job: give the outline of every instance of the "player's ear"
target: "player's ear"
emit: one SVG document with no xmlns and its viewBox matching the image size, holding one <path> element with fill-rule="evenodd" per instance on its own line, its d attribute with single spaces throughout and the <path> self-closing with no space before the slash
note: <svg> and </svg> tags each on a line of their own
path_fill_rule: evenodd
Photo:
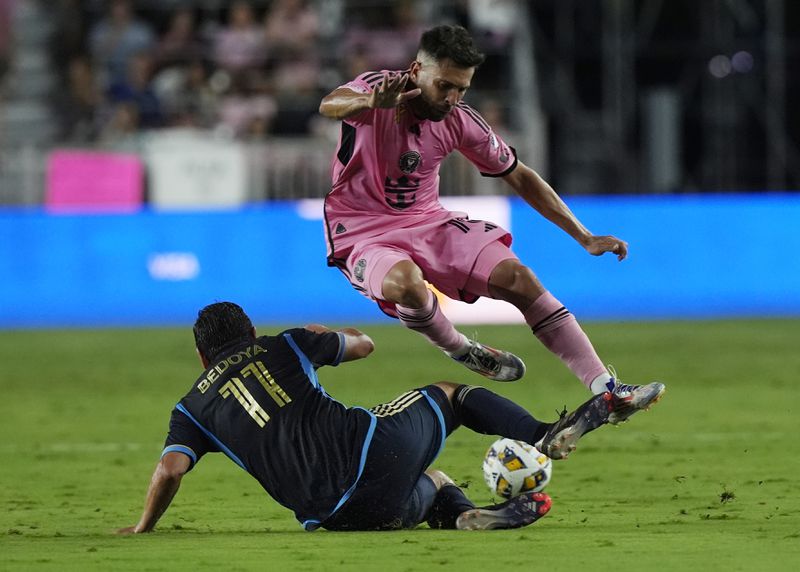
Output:
<svg viewBox="0 0 800 572">
<path fill-rule="evenodd" d="M 253 327 L 251 327 L 250 333 L 253 339 L 254 337 L 254 340 L 257 336 L 256 329 L 253 325 Z"/>
<path fill-rule="evenodd" d="M 409 68 L 409 78 L 412 82 L 416 83 L 418 76 L 420 70 L 422 65 L 419 60 L 414 60 L 411 64 Z"/>
</svg>

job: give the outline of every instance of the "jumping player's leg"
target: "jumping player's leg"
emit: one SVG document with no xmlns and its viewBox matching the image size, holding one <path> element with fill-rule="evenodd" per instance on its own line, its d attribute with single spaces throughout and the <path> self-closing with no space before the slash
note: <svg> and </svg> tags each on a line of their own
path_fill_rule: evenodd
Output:
<svg viewBox="0 0 800 572">
<path fill-rule="evenodd" d="M 506 301 L 518 308 L 535 336 L 552 352 L 595 394 L 612 391 L 619 395 L 628 393 L 629 412 L 618 411 L 612 419 L 616 423 L 623 421 L 637 410 L 649 408 L 664 392 L 664 385 L 656 382 L 643 386 L 632 386 L 618 383 L 602 363 L 589 339 L 572 313 L 543 286 L 531 269 L 523 265 L 504 244 L 496 242 L 487 246 L 480 254 L 476 266 L 493 268 L 489 274 L 474 274 L 466 286 L 470 292 Z"/>
<path fill-rule="evenodd" d="M 588 338 L 572 314 L 546 290 L 531 270 L 522 264 L 505 245 L 496 242 L 487 246 L 478 257 L 479 266 L 492 269 L 488 274 L 473 274 L 467 286 L 471 292 L 507 301 L 519 309 L 536 337 L 552 352 L 558 356 L 567 366 L 587 387 L 591 388 L 594 381 L 594 394 L 607 390 L 600 381 L 611 378 Z"/>
<path fill-rule="evenodd" d="M 521 360 L 512 354 L 491 348 L 469 339 L 457 330 L 441 310 L 437 298 L 427 286 L 421 269 L 404 253 L 392 250 L 383 251 L 371 249 L 364 253 L 372 261 L 366 264 L 366 283 L 369 292 L 374 298 L 394 303 L 397 316 L 403 325 L 421 334 L 431 343 L 470 369 L 491 379 L 499 381 L 514 381 L 523 376 L 525 367 Z"/>
<path fill-rule="evenodd" d="M 410 258 L 394 263 L 382 279 L 380 288 L 383 299 L 395 304 L 398 317 L 403 325 L 420 333 L 434 345 L 450 355 L 463 355 L 469 350 L 469 340 L 457 330 L 440 309 L 437 299 L 424 282 L 422 270 Z"/>
</svg>

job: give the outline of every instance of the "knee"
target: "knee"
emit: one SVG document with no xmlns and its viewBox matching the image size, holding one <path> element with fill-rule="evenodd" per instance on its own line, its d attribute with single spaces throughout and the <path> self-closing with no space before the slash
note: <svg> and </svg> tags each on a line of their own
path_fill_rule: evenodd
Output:
<svg viewBox="0 0 800 572">
<path fill-rule="evenodd" d="M 462 384 L 454 383 L 452 382 L 442 381 L 432 384 L 436 387 L 442 390 L 445 394 L 452 407 L 454 401 L 456 392 Z"/>
<path fill-rule="evenodd" d="M 437 492 L 443 487 L 447 485 L 455 485 L 454 481 L 446 474 L 439 470 L 434 469 L 426 471 L 426 475 L 431 479 L 436 487 Z"/>
<path fill-rule="evenodd" d="M 529 304 L 544 292 L 544 288 L 531 269 L 524 265 L 518 260 L 510 259 L 499 263 L 492 272 L 489 281 L 489 291 L 492 296 L 519 305 Z"/>
<path fill-rule="evenodd" d="M 404 260 L 394 265 L 385 276 L 382 285 L 382 293 L 385 300 L 407 307 L 416 308 L 424 306 L 428 299 L 428 290 L 425 284 L 421 269 L 410 260 Z"/>
</svg>

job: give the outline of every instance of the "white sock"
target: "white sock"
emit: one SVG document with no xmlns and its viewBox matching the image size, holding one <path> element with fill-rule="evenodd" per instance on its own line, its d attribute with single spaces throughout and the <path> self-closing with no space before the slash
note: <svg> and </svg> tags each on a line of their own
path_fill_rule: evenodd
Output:
<svg viewBox="0 0 800 572">
<path fill-rule="evenodd" d="M 470 341 L 464 334 L 460 334 L 463 339 L 462 347 L 457 350 L 452 352 L 447 352 L 449 356 L 457 360 L 467 354 L 471 347 Z"/>
<path fill-rule="evenodd" d="M 593 394 L 597 395 L 613 389 L 614 379 L 608 372 L 604 372 L 593 379 L 589 387 Z"/>
</svg>

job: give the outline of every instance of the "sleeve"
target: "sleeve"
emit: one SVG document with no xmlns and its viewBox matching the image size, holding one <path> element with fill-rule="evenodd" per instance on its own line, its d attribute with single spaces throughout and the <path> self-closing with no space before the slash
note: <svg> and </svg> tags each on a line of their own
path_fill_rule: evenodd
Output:
<svg viewBox="0 0 800 572">
<path fill-rule="evenodd" d="M 338 332 L 327 332 L 320 334 L 315 333 L 303 328 L 297 328 L 285 331 L 283 335 L 288 335 L 291 339 L 310 361 L 315 369 L 325 365 L 335 366 L 340 363 L 344 353 L 345 347 L 345 339 L 344 335 Z"/>
<path fill-rule="evenodd" d="M 218 448 L 211 442 L 197 425 L 183 413 L 176 408 L 172 412 L 169 426 L 169 430 L 161 457 L 170 452 L 179 452 L 188 456 L 191 460 L 190 471 L 203 455 L 209 452 L 219 452 Z"/>
<path fill-rule="evenodd" d="M 476 111 L 462 102 L 458 107 L 462 113 L 463 125 L 462 137 L 458 150 L 477 167 L 483 176 L 494 177 L 502 177 L 512 172 L 517 165 L 517 158 L 515 149 L 507 144 L 502 139 Z"/>
<path fill-rule="evenodd" d="M 343 88 L 362 94 L 370 93 L 382 81 L 384 73 L 390 76 L 399 72 L 383 70 L 381 71 L 371 71 L 365 72 L 358 76 L 354 79 L 338 87 Z M 349 123 L 355 126 L 371 123 L 376 111 L 368 109 L 346 119 L 345 122 Z"/>
</svg>

